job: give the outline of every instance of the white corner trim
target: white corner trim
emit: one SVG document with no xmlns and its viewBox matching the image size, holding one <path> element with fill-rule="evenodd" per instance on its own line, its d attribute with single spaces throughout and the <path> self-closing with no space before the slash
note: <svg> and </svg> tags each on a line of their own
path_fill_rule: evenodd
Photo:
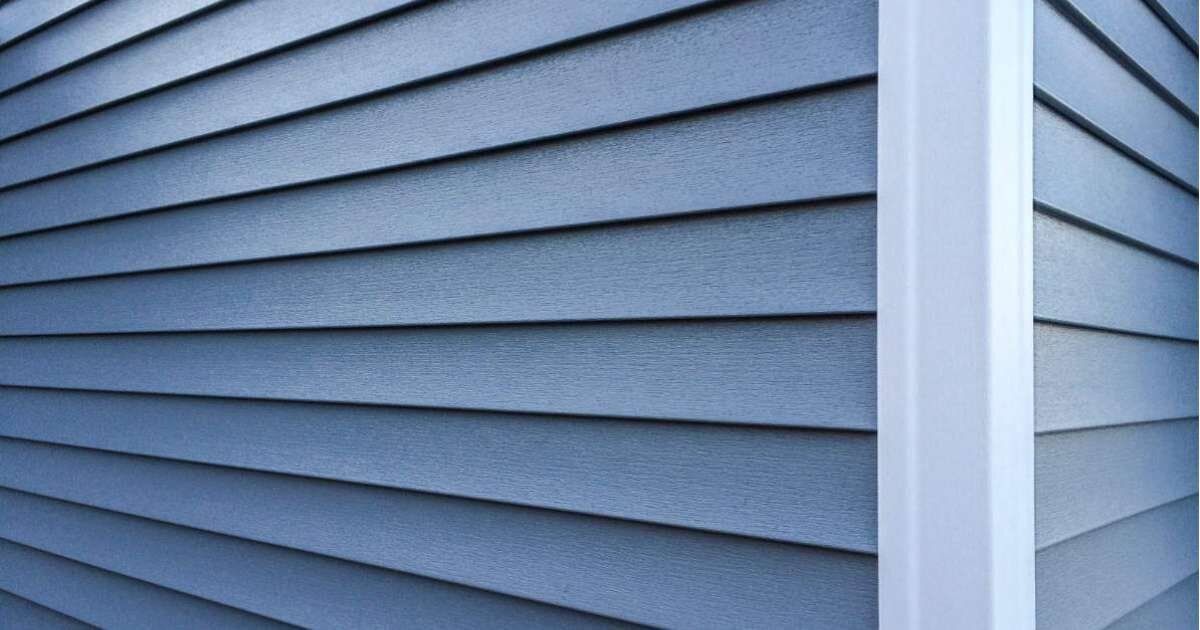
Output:
<svg viewBox="0 0 1200 630">
<path fill-rule="evenodd" d="M 948 629 L 1019 630 L 1034 628 L 1034 543 L 1032 317 L 1032 0 L 880 0 L 879 28 L 878 243 L 878 398 L 879 590 L 881 627 L 902 630 Z"/>
</svg>

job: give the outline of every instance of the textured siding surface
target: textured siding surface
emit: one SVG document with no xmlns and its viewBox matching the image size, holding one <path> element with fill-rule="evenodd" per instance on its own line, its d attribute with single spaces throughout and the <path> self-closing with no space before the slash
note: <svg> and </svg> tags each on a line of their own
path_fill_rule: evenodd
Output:
<svg viewBox="0 0 1200 630">
<path fill-rule="evenodd" d="M 22 627 L 477 627 L 876 628 L 875 279 L 876 21 L 875 0 L 616 0 L 609 2 L 518 0 L 298 2 L 291 0 L 107 0 L 93 3 L 8 0 L 0 15 L 0 625 Z M 1162 320 L 1137 316 L 1136 300 L 1176 303 L 1167 289 L 1064 306 L 1065 316 L 1114 308 L 1118 323 L 1177 332 L 1190 313 Z M 1139 437 L 1175 458 L 1144 474 L 1160 477 L 1185 453 L 1156 432 Z M 1171 226 L 1148 225 L 1180 252 L 1195 248 Z M 1137 249 L 1135 267 L 1188 281 Z M 1146 350 L 1169 368 L 1182 360 L 1172 348 Z"/>
<path fill-rule="evenodd" d="M 1197 621 L 1197 105 L 1196 4 L 1193 0 L 1037 0 L 1035 13 L 1034 214 L 1037 617 L 1039 627 L 1058 629 L 1195 628 Z"/>
<path fill-rule="evenodd" d="M 84 629 L 92 627 L 69 616 L 0 589 L 0 624 L 7 628 L 21 628 L 34 630 L 51 629 Z"/>
</svg>

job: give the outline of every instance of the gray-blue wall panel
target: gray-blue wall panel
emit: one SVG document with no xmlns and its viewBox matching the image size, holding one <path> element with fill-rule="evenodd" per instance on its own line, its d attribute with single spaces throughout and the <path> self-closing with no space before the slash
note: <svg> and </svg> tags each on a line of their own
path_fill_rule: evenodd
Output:
<svg viewBox="0 0 1200 630">
<path fill-rule="evenodd" d="M 0 335 L 27 334 L 320 327 L 803 314 L 874 311 L 875 305 L 875 203 L 749 211 L 395 249 L 0 289 Z"/>
<path fill-rule="evenodd" d="M 184 22 L 155 36 L 136 41 L 0 99 L 0 140 L 152 89 L 302 40 L 385 11 L 414 4 L 418 0 L 357 0 L 353 2 L 296 2 L 292 0 L 251 0 L 231 3 L 220 9 Z M 46 0 L 28 0 L 27 4 L 37 4 Z"/>
<path fill-rule="evenodd" d="M 1037 622 L 1039 627 L 1065 630 L 1102 628 L 1130 612 L 1195 572 L 1197 563 L 1197 500 L 1193 496 L 1144 512 L 1039 551 L 1036 557 L 1037 603 Z"/>
<path fill-rule="evenodd" d="M 1197 46 L 1198 12 L 1196 0 L 1145 0 L 1179 35 L 1181 39 L 1195 50 Z"/>
<path fill-rule="evenodd" d="M 125 102 L 0 145 L 0 186 L 174 142 L 249 124 L 474 66 L 698 4 L 700 0 L 627 1 L 600 3 L 561 3 L 550 0 L 508 0 L 501 2 L 456 0 L 425 4 L 365 25 L 267 56 Z M 261 17 L 235 14 L 246 11 L 234 6 L 191 28 L 211 30 L 210 41 L 219 42 L 256 28 L 245 36 L 258 36 Z M 144 52 L 159 63 L 179 57 L 173 32 L 156 39 L 156 50 Z M 338 5 L 331 3 L 305 4 L 317 19 Z M 32 159 L 23 165 L 3 159 L 16 154 Z M 278 11 L 280 7 L 258 2 L 258 11 Z M 101 59 L 96 64 L 121 64 L 121 60 Z M 95 81 L 95 77 L 79 76 L 75 82 Z M 146 80 L 122 75 L 122 81 Z M 289 88 L 297 83 L 307 86 L 302 90 Z M 73 150 L 63 151 L 63 143 L 71 143 Z M 112 129 L 120 128 L 124 132 L 114 136 Z M 323 80 L 329 76 L 339 76 L 337 81 Z M 260 98 L 265 91 L 274 98 Z"/>
<path fill-rule="evenodd" d="M 875 427 L 875 325 L 872 317 L 792 318 L 534 325 L 464 326 L 271 332 L 26 337 L 0 339 L 0 380 L 2 384 L 413 405 L 863 429 Z M 1195 350 L 1188 356 L 1195 373 Z"/>
<path fill-rule="evenodd" d="M 872 434 L 599 418 L 495 413 L 14 388 L 0 388 L 0 435 L 117 451 L 501 501 L 869 552 L 875 551 L 875 440 Z"/>
<path fill-rule="evenodd" d="M 4 591 L 0 589 L 0 626 L 25 630 L 83 630 L 93 627 L 80 621 L 29 600 Z"/>
<path fill-rule="evenodd" d="M 1034 213 L 1034 314 L 1038 319 L 1123 331 L 1195 340 L 1197 336 L 1197 271 L 1194 266 L 1157 255 L 1041 213 Z"/>
<path fill-rule="evenodd" d="M 1194 342 L 1163 339 L 1038 323 L 1035 327 L 1035 417 L 1038 431 L 1049 431 L 1197 416 L 1197 346 Z"/>
<path fill-rule="evenodd" d="M 1125 238 L 1193 262 L 1197 261 L 1197 201 L 1195 196 L 1143 166 L 1042 103 L 1034 103 L 1034 196 L 1036 202 Z"/>
<path fill-rule="evenodd" d="M 1109 626 L 1107 630 L 1162 630 L 1168 628 L 1196 628 L 1200 622 L 1200 614 L 1198 616 L 1197 575 L 1194 574 L 1128 614 Z"/>
<path fill-rule="evenodd" d="M 285 624 L 73 561 L 0 538 L 0 588 L 96 626 L 114 628 L 121 627 L 168 628 L 204 630 L 216 627 L 238 629 L 287 628 Z"/>
<path fill-rule="evenodd" d="M 1133 0 L 1124 2 L 1109 0 L 1051 0 L 1061 7 L 1066 7 L 1065 15 L 1075 13 L 1115 49 L 1114 53 L 1118 55 L 1147 81 L 1160 87 L 1167 97 L 1184 106 L 1194 114 L 1197 110 L 1198 64 L 1194 51 L 1170 33 L 1170 28 L 1146 2 Z"/>
<path fill-rule="evenodd" d="M 804 96 L 781 99 L 395 171 L 37 233 L 5 240 L 0 248 L 0 283 L 22 282 L 467 237 L 829 197 L 873 193 L 875 186 L 874 118 L 850 120 Z M 838 124 L 861 128 L 863 143 L 838 144 Z"/>
<path fill-rule="evenodd" d="M 458 1 L 432 3 L 354 30 L 111 108 L 0 146 L 0 186 L 339 101 L 375 91 L 407 85 L 693 4 L 697 1 L 663 0 L 656 2 L 560 3 L 552 0 Z M 754 31 L 767 47 L 773 31 L 786 28 L 795 53 L 826 69 L 814 68 L 814 77 L 829 71 L 864 74 L 874 72 L 874 0 L 832 3 L 794 0 L 790 2 L 756 3 L 686 17 L 688 23 L 706 24 L 712 32 L 733 35 Z M 734 47 L 734 40 L 708 43 L 696 35 L 698 46 Z M 757 55 L 741 41 L 738 55 Z M 850 53 L 834 62 L 832 49 Z M 297 84 L 312 86 L 304 90 L 288 89 Z M 330 75 L 340 76 L 338 81 L 321 80 Z M 264 92 L 275 95 L 271 99 L 259 98 Z"/>
<path fill-rule="evenodd" d="M 0 485 L 99 507 L 460 583 L 641 623 L 687 628 L 812 626 L 865 628 L 876 625 L 876 562 L 871 556 L 552 511 L 340 483 L 0 439 Z"/>
<path fill-rule="evenodd" d="M 1184 419 L 1038 435 L 1035 442 L 1036 510 L 1037 548 L 1043 548 L 1126 517 L 1197 493 L 1197 419 Z"/>
<path fill-rule="evenodd" d="M 1197 128 L 1194 121 L 1170 105 L 1113 58 L 1100 46 L 1044 0 L 1037 0 L 1035 19 L 1035 83 L 1038 89 L 1059 101 L 1089 123 L 1194 191 L 1197 184 Z"/>
<path fill-rule="evenodd" d="M 1059 629 L 1119 627 L 1194 627 L 1195 580 L 1184 580 L 1196 572 L 1197 410 L 1197 346 L 1196 49 L 1163 5 L 1195 15 L 1195 1 L 1037 0 L 1035 14 L 1034 193 L 1034 315 L 1036 580 L 1038 626 Z"/>
<path fill-rule="evenodd" d="M 483 619 L 489 628 L 621 628 L 626 624 L 565 609 L 375 567 L 74 504 L 0 488 L 0 504 L 6 516 L 0 520 L 0 537 L 34 548 L 247 611 L 308 628 L 377 628 L 396 627 L 477 628 Z"/>
<path fill-rule="evenodd" d="M 4 93 L 57 69 L 98 53 L 149 31 L 185 17 L 195 12 L 215 5 L 224 0 L 158 0 L 152 3 L 141 0 L 106 0 L 73 15 L 45 31 L 0 50 L 0 93 Z"/>
<path fill-rule="evenodd" d="M 43 26 L 97 0 L 12 0 L 0 5 L 0 46 L 3 46 Z"/>
<path fill-rule="evenodd" d="M 738 13 L 738 5 L 725 12 L 706 13 L 695 20 L 670 21 L 441 81 L 188 144 L 0 192 L 0 229 L 9 233 L 391 167 L 593 129 L 862 76 L 864 71 L 852 61 L 865 53 L 850 47 L 853 41 L 795 40 L 791 19 L 764 11 Z M 858 154 L 875 143 L 874 86 L 858 86 L 816 94 L 810 102 L 818 121 L 812 132 L 831 131 L 817 140 L 842 147 L 843 154 Z M 799 3 L 776 0 L 781 7 L 796 7 Z M 726 51 L 717 57 L 705 51 Z"/>
<path fill-rule="evenodd" d="M 9 74 L 0 73 L 0 485 L 0 532 L 115 581 L 178 590 L 147 609 L 166 615 L 178 597 L 306 626 L 561 627 L 638 623 L 675 628 L 744 627 L 869 628 L 877 626 L 875 288 L 877 1 L 873 0 L 623 0 L 561 3 L 548 0 L 367 0 L 360 2 L 172 0 L 123 20 L 141 0 L 108 0 L 68 16 L 6 49 Z M 90 589 L 65 576 L 62 587 L 85 595 Z M 88 600 L 65 598 L 61 605 L 87 611 Z"/>
</svg>

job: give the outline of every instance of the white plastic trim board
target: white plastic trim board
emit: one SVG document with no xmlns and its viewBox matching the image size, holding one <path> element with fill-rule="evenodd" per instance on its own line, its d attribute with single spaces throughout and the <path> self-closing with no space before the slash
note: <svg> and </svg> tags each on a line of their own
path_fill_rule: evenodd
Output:
<svg viewBox="0 0 1200 630">
<path fill-rule="evenodd" d="M 878 416 L 880 617 L 883 628 L 906 630 L 956 628 L 1019 630 L 1034 628 L 1034 535 L 1032 359 L 1032 0 L 880 0 L 878 216 Z"/>
</svg>

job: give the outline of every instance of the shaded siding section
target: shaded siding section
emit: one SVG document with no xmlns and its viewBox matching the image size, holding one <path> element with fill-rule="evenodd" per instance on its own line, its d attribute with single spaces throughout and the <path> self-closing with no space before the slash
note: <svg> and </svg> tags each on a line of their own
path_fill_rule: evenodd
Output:
<svg viewBox="0 0 1200 630">
<path fill-rule="evenodd" d="M 29 83 L 79 63 L 90 57 L 165 27 L 194 13 L 219 4 L 219 0 L 166 0 L 150 4 L 135 0 L 106 0 L 91 10 L 72 15 L 51 29 L 0 50 L 0 94 L 11 92 Z"/>
<path fill-rule="evenodd" d="M 874 187 L 873 130 L 861 120 L 872 115 L 874 92 L 860 90 L 858 100 L 842 94 L 802 94 L 713 110 L 358 177 L 221 200 L 34 233 L 8 240 L 0 252 L 0 284 L 34 283 L 69 278 L 451 240 L 789 203 L 813 199 L 870 194 Z M 279 239 L 254 238 L 259 230 L 279 234 Z M 120 246 L 132 240 L 145 245 L 136 249 Z M 78 252 L 77 256 L 54 255 L 63 250 Z"/>
<path fill-rule="evenodd" d="M 488 627 L 509 628 L 543 627 L 618 628 L 625 624 L 489 592 L 276 546 L 9 490 L 0 490 L 6 509 L 2 536 L 27 546 L 108 571 L 171 588 L 176 591 L 306 627 L 390 627 L 400 618 L 415 627 L 468 626 L 486 618 Z M 106 542 L 101 546 L 90 542 L 98 536 Z"/>
<path fill-rule="evenodd" d="M 283 628 L 287 626 L 266 618 L 197 598 L 5 540 L 0 540 L 0 556 L 4 569 L 0 576 L 0 586 L 17 595 L 98 627 L 166 627 L 196 629 L 217 627 L 230 628 Z"/>
<path fill-rule="evenodd" d="M 494 500 L 868 552 L 874 550 L 875 530 L 869 527 L 874 508 L 873 440 L 868 433 L 833 431 L 799 431 L 777 428 L 487 412 L 320 404 L 302 405 L 273 401 L 10 388 L 3 395 L 13 414 L 0 420 L 5 435 L 32 440 L 435 493 Z M 795 520 L 796 511 L 822 517 Z M 752 514 L 743 509 L 747 499 L 757 506 Z M 482 440 L 463 442 L 462 435 L 482 436 Z M 272 444 L 286 438 L 286 450 Z M 827 483 L 811 483 L 823 475 Z"/>
<path fill-rule="evenodd" d="M 0 589 L 0 623 L 9 628 L 26 628 L 31 630 L 72 629 L 82 630 L 93 627 L 80 621 L 29 600 L 4 591 Z"/>
<path fill-rule="evenodd" d="M 28 37 L 98 0 L 11 0 L 0 6 L 0 48 L 10 46 L 24 38 Z"/>
<path fill-rule="evenodd" d="M 1193 574 L 1111 625 L 1110 630 L 1151 630 L 1175 626 L 1186 628 L 1194 627 L 1200 622 L 1200 618 L 1197 614 L 1198 605 L 1197 596 L 1197 575 Z"/>
<path fill-rule="evenodd" d="M 837 82 L 870 74 L 875 66 L 873 36 L 857 26 L 874 19 L 873 9 L 821 18 L 830 10 L 813 11 L 818 6 L 863 7 L 866 3 L 766 2 L 747 9 L 711 8 L 683 20 L 661 21 L 533 55 L 523 55 L 503 64 L 480 67 L 433 82 L 411 85 L 244 129 L 235 134 L 222 134 L 0 192 L 0 232 L 8 233 L 147 210 L 412 164 L 710 107 L 731 101 Z M 118 137 L 104 139 L 107 146 L 154 128 L 135 116 L 107 128 L 124 130 Z M 229 111 L 232 105 L 219 99 L 203 112 Z M 34 224 L 20 209 L 45 207 Z M 87 151 L 86 142 L 77 139 L 72 152 Z M 108 184 L 116 178 L 127 184 L 115 190 Z M 305 77 L 301 85 L 316 81 L 325 74 Z M 36 150 L 20 162 L 39 160 Z M 204 79 L 219 81 L 224 72 Z"/>
<path fill-rule="evenodd" d="M 1195 14 L 1195 2 L 1105 2 L 1090 0 L 1041 0 L 1035 13 L 1035 206 L 1034 210 L 1037 617 L 1039 626 L 1058 628 L 1106 628 L 1193 627 L 1195 622 L 1197 550 L 1197 344 L 1196 53 L 1194 40 L 1171 15 Z"/>
<path fill-rule="evenodd" d="M 137 601 L 147 625 L 173 625 L 173 614 L 207 627 L 282 623 L 306 627 L 378 627 L 403 619 L 421 627 L 762 627 L 869 628 L 877 626 L 875 418 L 875 3 L 779 0 L 552 3 L 541 0 L 321 3 L 165 3 L 139 23 L 114 19 L 138 2 L 115 0 L 86 8 L 6 49 L 25 63 L 0 79 L 0 519 L 0 548 L 18 566 L 0 590 L 92 624 L 112 626 L 111 601 Z M 53 574 L 71 593 L 48 593 L 44 576 Z"/>
<path fill-rule="evenodd" d="M 1195 52 L 1197 48 L 1198 12 L 1197 3 L 1190 0 L 1150 0 L 1149 4 L 1178 36 L 1187 45 Z"/>
<path fill-rule="evenodd" d="M 74 67 L 7 95 L 0 107 L 4 114 L 0 127 L 0 137 L 9 140 L 64 120 L 157 90 L 166 89 L 183 80 L 204 75 L 370 17 L 376 14 L 413 4 L 413 0 L 367 0 L 316 9 L 280 0 L 255 0 L 247 2 L 225 2 L 215 11 L 194 15 L 154 35 L 106 50 L 103 59 Z M 79 20 L 94 19 L 98 13 L 90 11 Z M 179 55 L 178 50 L 189 50 L 189 55 Z M 89 28 L 88 34 L 94 38 L 97 33 Z"/>
</svg>

